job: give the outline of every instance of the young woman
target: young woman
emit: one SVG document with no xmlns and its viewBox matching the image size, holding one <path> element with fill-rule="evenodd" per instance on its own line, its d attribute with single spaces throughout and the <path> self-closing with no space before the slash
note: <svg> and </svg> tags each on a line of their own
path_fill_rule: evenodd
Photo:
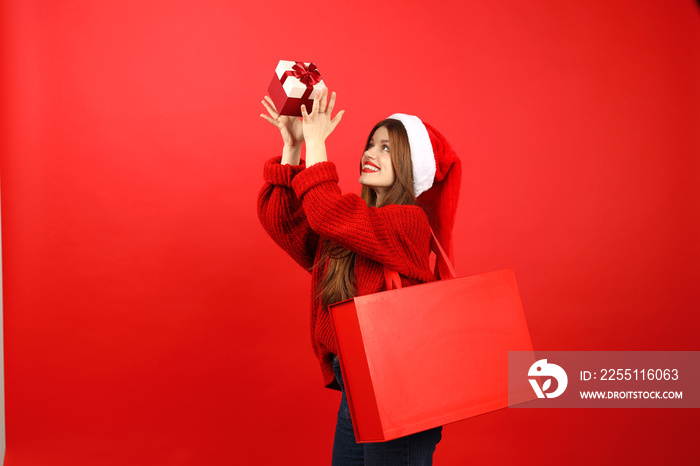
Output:
<svg viewBox="0 0 700 466">
<path fill-rule="evenodd" d="M 440 427 L 383 443 L 356 444 L 337 356 L 337 346 L 327 305 L 352 297 L 385 291 L 384 267 L 397 271 L 404 286 L 436 280 L 430 266 L 431 226 L 452 259 L 451 234 L 461 174 L 459 161 L 440 133 L 414 116 L 398 114 L 380 122 L 372 129 L 359 161 L 361 196 L 340 193 L 335 165 L 327 160 L 325 141 L 341 121 L 344 111 L 331 118 L 336 98 L 335 92 L 328 101 L 327 88 L 321 93 L 316 93 L 310 114 L 302 106 L 302 118 L 280 116 L 269 96 L 262 102 L 268 114 L 260 115 L 280 130 L 284 145 L 282 156 L 269 160 L 264 167 L 265 183 L 258 198 L 258 215 L 263 226 L 275 242 L 312 275 L 311 325 L 313 348 L 320 363 L 325 385 L 342 391 L 333 449 L 332 465 L 429 465 L 442 432 Z M 300 160 L 302 142 L 306 145 L 305 161 Z"/>
</svg>

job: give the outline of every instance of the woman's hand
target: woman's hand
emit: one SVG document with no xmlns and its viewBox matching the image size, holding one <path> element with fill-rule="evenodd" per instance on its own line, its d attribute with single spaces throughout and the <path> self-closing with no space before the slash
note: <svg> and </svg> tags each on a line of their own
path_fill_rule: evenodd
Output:
<svg viewBox="0 0 700 466">
<path fill-rule="evenodd" d="M 335 104 L 336 96 L 335 92 L 331 93 L 330 101 L 327 102 L 328 93 L 328 89 L 324 88 L 322 92 L 318 91 L 315 92 L 313 105 L 311 113 L 307 113 L 306 107 L 302 105 L 301 109 L 303 125 L 303 136 L 307 146 L 307 153 L 310 145 L 315 145 L 320 143 L 324 143 L 326 139 L 340 122 L 344 113 L 344 110 L 337 113 L 335 117 L 331 120 L 331 115 Z"/>
<path fill-rule="evenodd" d="M 291 116 L 284 116 L 279 114 L 271 98 L 267 94 L 262 102 L 269 115 L 263 114 L 259 116 L 275 126 L 279 129 L 284 142 L 285 147 L 291 147 L 300 148 L 304 138 L 301 119 Z"/>
</svg>

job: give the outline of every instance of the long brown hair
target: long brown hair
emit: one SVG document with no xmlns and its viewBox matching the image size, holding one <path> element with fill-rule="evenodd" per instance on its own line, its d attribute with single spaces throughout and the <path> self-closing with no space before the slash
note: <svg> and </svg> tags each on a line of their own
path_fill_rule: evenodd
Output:
<svg viewBox="0 0 700 466">
<path fill-rule="evenodd" d="M 370 141 L 378 128 L 385 127 L 388 131 L 391 148 L 391 158 L 395 176 L 395 181 L 386 194 L 383 205 L 395 204 L 400 205 L 415 205 L 415 198 L 413 194 L 413 178 L 411 157 L 408 136 L 404 126 L 399 120 L 387 119 L 377 123 L 371 131 L 366 142 L 364 152 L 369 148 Z M 354 276 L 354 264 L 357 253 L 346 249 L 336 243 L 328 241 L 325 245 L 321 261 L 316 265 L 322 267 L 327 258 L 328 263 L 325 275 L 320 285 L 319 298 L 323 307 L 356 296 L 356 286 Z M 367 186 L 363 186 L 360 195 L 369 207 L 378 207 L 376 191 Z"/>
</svg>

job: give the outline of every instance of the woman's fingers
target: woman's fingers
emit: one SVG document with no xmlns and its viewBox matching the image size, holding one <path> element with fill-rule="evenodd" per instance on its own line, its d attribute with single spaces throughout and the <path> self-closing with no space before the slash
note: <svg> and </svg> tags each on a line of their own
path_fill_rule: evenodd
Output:
<svg viewBox="0 0 700 466">
<path fill-rule="evenodd" d="M 320 98 L 320 113 L 325 113 L 327 108 L 327 102 L 328 88 L 324 87 L 322 90 Z"/>
<path fill-rule="evenodd" d="M 329 115 L 331 114 L 334 108 L 335 104 L 336 97 L 336 93 L 334 92 L 331 93 L 330 101 L 328 102 L 327 109 Z"/>
<path fill-rule="evenodd" d="M 275 114 L 276 113 L 279 117 L 279 113 L 277 110 L 273 100 L 272 100 L 270 96 L 266 95 L 264 99 L 263 104 L 267 106 L 265 107 L 271 107 Z"/>
<path fill-rule="evenodd" d="M 269 114 L 270 115 L 262 114 L 260 116 L 270 123 L 279 128 L 278 114 L 274 108 L 274 103 L 268 103 L 265 99 L 261 102 L 266 109 Z"/>
<path fill-rule="evenodd" d="M 280 123 L 278 119 L 276 119 L 280 116 L 276 114 L 278 113 L 274 111 L 267 105 L 263 99 L 263 104 L 267 110 L 270 115 L 266 115 L 263 113 L 260 114 L 261 119 L 262 118 L 272 125 L 274 125 L 279 128 L 280 127 Z"/>
<path fill-rule="evenodd" d="M 312 114 L 319 113 L 321 113 L 320 106 L 320 101 L 321 91 L 315 91 L 314 93 L 314 97 L 312 109 Z"/>
<path fill-rule="evenodd" d="M 270 123 L 278 127 L 279 126 L 277 121 L 278 120 L 274 119 L 268 115 L 262 114 L 260 114 L 260 117 L 264 119 Z"/>
<path fill-rule="evenodd" d="M 328 87 L 314 92 L 313 104 L 310 115 L 305 106 L 302 106 L 302 117 L 308 117 L 309 115 L 315 116 L 315 114 L 328 114 L 329 119 L 335 106 L 336 98 L 336 93 L 332 92 L 329 101 L 328 98 Z M 279 127 L 277 120 L 280 116 L 272 99 L 267 94 L 261 102 L 269 114 L 270 118 L 264 115 L 260 115 L 271 123 L 272 123 Z"/>
<path fill-rule="evenodd" d="M 345 110 L 342 110 L 338 112 L 331 122 L 331 123 L 333 126 L 333 128 L 339 124 L 342 119 Z"/>
<path fill-rule="evenodd" d="M 305 124 L 311 123 L 317 121 L 321 121 L 316 119 L 316 115 L 326 115 L 328 120 L 334 126 L 338 124 L 342 118 L 343 111 L 339 112 L 331 121 L 331 115 L 335 106 L 336 98 L 336 92 L 331 93 L 330 101 L 328 98 L 328 88 L 323 88 L 323 90 L 316 90 L 313 95 L 313 103 L 311 113 L 309 113 L 305 105 L 301 105 L 301 113 Z"/>
<path fill-rule="evenodd" d="M 275 119 L 279 117 L 279 114 L 274 106 L 274 103 L 269 102 L 263 99 L 262 103 L 265 108 L 271 117 Z"/>
</svg>

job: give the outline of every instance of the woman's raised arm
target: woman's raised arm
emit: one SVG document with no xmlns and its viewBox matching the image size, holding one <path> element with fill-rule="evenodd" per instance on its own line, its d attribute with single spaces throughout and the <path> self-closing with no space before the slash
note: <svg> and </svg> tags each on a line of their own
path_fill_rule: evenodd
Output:
<svg viewBox="0 0 700 466">
<path fill-rule="evenodd" d="M 300 165 L 301 147 L 304 140 L 302 125 L 301 120 L 297 117 L 282 115 L 279 114 L 271 98 L 267 94 L 261 102 L 269 114 L 260 114 L 260 117 L 264 119 L 279 129 L 284 143 L 281 164 Z"/>
</svg>

